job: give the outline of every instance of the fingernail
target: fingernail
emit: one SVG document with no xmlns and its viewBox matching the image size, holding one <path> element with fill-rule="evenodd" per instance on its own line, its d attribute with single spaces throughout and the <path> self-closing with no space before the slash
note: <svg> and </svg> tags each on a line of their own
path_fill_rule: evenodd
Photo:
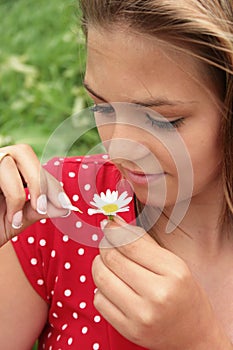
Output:
<svg viewBox="0 0 233 350">
<path fill-rule="evenodd" d="M 67 209 L 72 211 L 76 211 L 82 213 L 82 211 L 78 208 L 72 205 L 72 204 L 69 198 L 66 194 L 65 192 L 61 192 L 58 194 L 58 198 L 60 205 L 61 203 L 62 208 Z"/>
<path fill-rule="evenodd" d="M 21 228 L 23 224 L 22 225 L 23 215 L 23 211 L 21 210 L 17 212 L 13 215 L 12 223 L 12 227 L 15 229 L 19 229 Z"/>
<path fill-rule="evenodd" d="M 104 230 L 104 229 L 108 223 L 108 221 L 109 220 L 105 219 L 101 221 L 100 224 L 101 229 Z"/>
<path fill-rule="evenodd" d="M 43 194 L 39 196 L 37 200 L 37 212 L 42 215 L 48 214 L 47 213 L 47 198 L 45 194 Z"/>
<path fill-rule="evenodd" d="M 60 217 L 65 218 L 67 217 L 71 214 L 71 210 L 68 210 L 68 212 Z"/>
</svg>

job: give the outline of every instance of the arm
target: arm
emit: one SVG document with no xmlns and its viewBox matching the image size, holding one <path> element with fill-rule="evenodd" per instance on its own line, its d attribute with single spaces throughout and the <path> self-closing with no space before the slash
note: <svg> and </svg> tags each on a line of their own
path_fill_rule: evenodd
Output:
<svg viewBox="0 0 233 350">
<path fill-rule="evenodd" d="M 28 281 L 22 270 L 10 241 L 0 248 L 0 348 L 10 350 L 23 350 L 31 348 L 44 326 L 47 319 L 48 307 L 46 303 L 34 290 Z"/>
</svg>

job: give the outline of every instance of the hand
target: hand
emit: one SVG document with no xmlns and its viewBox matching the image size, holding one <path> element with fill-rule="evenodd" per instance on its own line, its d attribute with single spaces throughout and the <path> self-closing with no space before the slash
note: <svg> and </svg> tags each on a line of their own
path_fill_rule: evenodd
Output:
<svg viewBox="0 0 233 350">
<path fill-rule="evenodd" d="M 63 192 L 63 198 L 68 204 L 69 200 L 65 195 L 60 183 L 46 171 L 42 168 L 38 159 L 30 146 L 26 145 L 17 145 L 1 148 L 0 152 L 10 153 L 2 159 L 0 163 L 0 225 L 1 229 L 0 234 L 0 246 L 12 237 L 20 232 L 28 226 L 38 220 L 48 217 L 52 217 L 65 215 L 68 210 L 66 205 L 59 200 L 59 194 Z M 26 201 L 25 185 L 27 186 L 30 194 L 30 200 Z"/>
<path fill-rule="evenodd" d="M 136 344 L 152 350 L 207 350 L 232 349 L 230 342 L 222 330 L 216 319 L 207 297 L 194 278 L 184 261 L 169 251 L 159 246 L 142 228 L 129 225 L 117 218 L 113 222 L 109 222 L 104 230 L 105 237 L 100 245 L 110 248 L 100 248 L 100 254 L 94 260 L 92 270 L 94 281 L 98 289 L 94 298 L 94 304 L 97 309 L 109 323 L 125 337 Z"/>
</svg>

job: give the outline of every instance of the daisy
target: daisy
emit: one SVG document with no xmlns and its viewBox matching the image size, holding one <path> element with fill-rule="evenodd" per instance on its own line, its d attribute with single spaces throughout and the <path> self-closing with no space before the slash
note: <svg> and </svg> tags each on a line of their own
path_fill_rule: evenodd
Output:
<svg viewBox="0 0 233 350">
<path fill-rule="evenodd" d="M 106 194 L 103 192 L 100 193 L 100 195 L 96 194 L 94 195 L 93 199 L 94 200 L 89 203 L 97 209 L 91 208 L 88 209 L 88 214 L 91 215 L 101 213 L 105 215 L 110 219 L 118 213 L 120 212 L 124 212 L 129 211 L 129 206 L 127 206 L 130 202 L 132 199 L 132 197 L 127 197 L 129 192 L 125 191 L 118 197 L 118 191 L 112 191 L 112 193 L 110 189 L 107 189 Z"/>
</svg>

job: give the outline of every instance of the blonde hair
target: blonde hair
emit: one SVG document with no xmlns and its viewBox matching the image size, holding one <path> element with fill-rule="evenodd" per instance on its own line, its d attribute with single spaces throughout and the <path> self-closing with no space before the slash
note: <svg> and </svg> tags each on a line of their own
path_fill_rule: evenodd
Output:
<svg viewBox="0 0 233 350">
<path fill-rule="evenodd" d="M 124 24 L 131 30 L 155 37 L 174 43 L 177 48 L 181 49 L 185 47 L 185 52 L 201 60 L 210 71 L 215 83 L 221 85 L 221 107 L 223 112 L 222 135 L 223 161 L 222 173 L 223 181 L 225 202 L 221 219 L 222 224 L 230 224 L 231 229 L 233 225 L 233 1 L 231 0 L 80 0 L 83 17 L 82 21 L 84 30 L 88 34 L 88 26 L 96 26 L 111 30 L 116 26 Z"/>
</svg>

